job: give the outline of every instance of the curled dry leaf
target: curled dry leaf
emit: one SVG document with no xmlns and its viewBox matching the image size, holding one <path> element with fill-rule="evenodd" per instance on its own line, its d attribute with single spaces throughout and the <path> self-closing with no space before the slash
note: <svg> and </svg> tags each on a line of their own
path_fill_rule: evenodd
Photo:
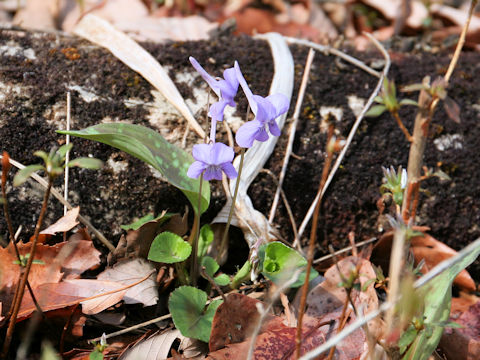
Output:
<svg viewBox="0 0 480 360">
<path fill-rule="evenodd" d="M 147 338 L 143 339 L 127 350 L 119 357 L 119 360 L 133 360 L 140 359 L 147 360 L 166 359 L 170 351 L 172 345 L 175 340 L 184 338 L 181 334 L 179 330 L 171 329 L 161 333 L 157 333 Z"/>
<path fill-rule="evenodd" d="M 157 284 L 155 280 L 155 270 L 152 264 L 145 259 L 137 258 L 138 259 L 125 260 L 116 264 L 112 267 L 105 270 L 105 271 L 98 275 L 97 280 L 110 281 L 123 285 L 129 285 L 146 277 L 151 274 L 149 278 L 134 286 L 127 290 L 123 299 L 128 304 L 141 303 L 145 306 L 150 306 L 155 305 L 158 299 L 158 293 Z"/>
<path fill-rule="evenodd" d="M 65 232 L 70 230 L 80 223 L 77 220 L 80 209 L 79 207 L 75 207 L 70 210 L 62 217 L 52 225 L 40 232 L 40 234 L 45 234 L 54 235 L 59 232 Z"/>
<path fill-rule="evenodd" d="M 144 224 L 135 230 L 128 230 L 127 235 L 121 237 L 115 251 L 108 256 L 108 263 L 111 264 L 119 260 L 126 258 L 142 258 L 146 259 L 152 243 L 156 235 L 164 231 L 170 231 L 182 237 L 188 230 L 188 212 L 183 217 L 178 214 L 171 215 L 166 222 L 163 216 Z"/>
<path fill-rule="evenodd" d="M 448 246 L 425 233 L 425 236 L 418 236 L 411 239 L 411 249 L 414 255 L 416 265 L 423 259 L 425 260 L 425 265 L 422 269 L 422 272 L 425 273 L 444 260 L 456 255 L 458 253 Z M 465 290 L 472 291 L 476 289 L 475 284 L 468 271 L 462 270 L 455 279 L 454 284 Z"/>
</svg>

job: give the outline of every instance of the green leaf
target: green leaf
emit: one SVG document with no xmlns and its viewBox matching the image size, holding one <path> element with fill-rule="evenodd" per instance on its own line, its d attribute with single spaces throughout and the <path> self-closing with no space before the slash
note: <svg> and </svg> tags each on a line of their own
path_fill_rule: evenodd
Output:
<svg viewBox="0 0 480 360">
<path fill-rule="evenodd" d="M 57 352 L 49 342 L 45 342 L 43 343 L 42 344 L 42 351 L 40 356 L 40 360 L 61 360 L 61 359 Z"/>
<path fill-rule="evenodd" d="M 403 106 L 403 105 L 407 105 L 418 106 L 418 102 L 414 100 L 408 99 L 402 99 L 399 104 Z"/>
<path fill-rule="evenodd" d="M 206 253 L 209 246 L 213 241 L 214 239 L 214 234 L 212 228 L 207 224 L 206 224 L 201 227 L 199 236 L 198 251 L 197 250 L 198 257 L 203 257 Z"/>
<path fill-rule="evenodd" d="M 272 242 L 260 247 L 259 254 L 262 270 L 262 274 L 269 279 L 278 284 L 287 281 L 291 276 L 294 271 L 300 268 L 306 267 L 307 263 L 306 259 L 293 249 L 280 242 Z M 291 287 L 297 287 L 302 285 L 305 281 L 306 274 L 304 270 L 302 272 L 297 280 Z M 318 276 L 318 273 L 312 268 L 310 276 L 310 280 Z"/>
<path fill-rule="evenodd" d="M 453 281 L 457 275 L 474 261 L 480 255 L 480 240 L 477 240 L 465 248 L 456 255 L 460 260 L 449 267 L 443 272 L 418 289 L 425 294 L 424 305 L 425 310 L 423 315 L 425 324 L 436 324 L 448 321 L 450 312 L 452 285 Z M 433 327 L 433 331 L 428 331 L 424 330 L 420 331 L 414 342 L 405 355 L 403 359 L 416 360 L 424 360 L 428 359 L 438 345 L 444 328 L 441 326 L 427 326 L 431 329 Z"/>
<path fill-rule="evenodd" d="M 377 117 L 384 113 L 387 109 L 388 108 L 384 105 L 373 105 L 369 110 L 365 115 L 365 116 L 370 117 Z"/>
<path fill-rule="evenodd" d="M 46 162 L 47 164 L 49 155 L 44 151 L 39 150 L 39 151 L 34 152 L 34 155 L 38 157 L 42 158 L 42 161 L 43 160 L 45 164 Z"/>
<path fill-rule="evenodd" d="M 208 343 L 210 336 L 213 318 L 217 307 L 221 304 L 221 300 L 212 301 L 205 311 L 205 306 L 207 299 L 207 294 L 203 291 L 191 286 L 181 286 L 171 293 L 168 303 L 169 310 L 172 316 L 174 323 L 177 328 L 184 336 L 194 338 Z"/>
<path fill-rule="evenodd" d="M 230 282 L 230 277 L 226 274 L 220 274 L 214 278 L 215 283 L 220 286 L 225 286 L 229 284 Z"/>
<path fill-rule="evenodd" d="M 247 260 L 244 264 L 238 271 L 235 275 L 230 286 L 234 289 L 238 287 L 241 283 L 247 280 L 250 276 L 250 272 L 252 268 L 251 264 L 249 260 Z"/>
<path fill-rule="evenodd" d="M 76 131 L 57 131 L 58 133 L 67 134 L 101 142 L 122 150 L 136 157 L 157 169 L 166 179 L 170 183 L 181 190 L 188 198 L 196 212 L 198 211 L 198 195 L 200 179 L 192 179 L 187 176 L 188 169 L 193 160 L 192 156 L 183 150 L 168 142 L 159 134 L 153 130 L 142 126 L 125 123 L 104 123 Z M 201 199 L 201 206 L 200 213 L 203 213 L 208 207 L 210 199 L 210 189 L 208 181 L 203 181 Z"/>
<path fill-rule="evenodd" d="M 148 259 L 156 262 L 169 263 L 169 264 L 184 261 L 190 256 L 192 250 L 191 245 L 176 234 L 169 232 L 163 232 L 155 237 L 150 248 L 148 255 Z"/>
<path fill-rule="evenodd" d="M 96 349 L 90 353 L 89 356 L 89 360 L 103 360 L 104 358 L 104 354 L 100 351 L 97 349 Z"/>
<path fill-rule="evenodd" d="M 130 224 L 126 225 L 120 225 L 121 228 L 126 231 L 131 230 L 137 230 L 142 226 L 149 222 L 155 222 L 159 225 L 163 224 L 163 223 L 171 218 L 174 214 L 172 213 L 163 213 L 156 217 L 151 213 L 149 213 L 136 221 Z"/>
<path fill-rule="evenodd" d="M 215 274 L 218 270 L 220 267 L 218 263 L 212 257 L 208 256 L 204 256 L 201 261 L 201 266 L 206 268 L 205 269 L 205 273 L 209 275 L 209 276 L 213 278 Z"/>
<path fill-rule="evenodd" d="M 40 170 L 44 169 L 43 165 L 37 164 L 33 164 L 35 165 L 30 165 L 24 168 L 17 172 L 14 178 L 13 183 L 14 186 L 19 186 L 23 184 L 30 176 L 33 173 L 39 170 Z"/>
<path fill-rule="evenodd" d="M 69 167 L 78 167 L 88 169 L 99 169 L 103 166 L 103 162 L 101 160 L 94 158 L 85 157 L 82 157 L 71 160 L 68 164 Z"/>
<path fill-rule="evenodd" d="M 60 147 L 57 151 L 57 154 L 63 158 L 65 158 L 67 152 L 70 151 L 73 146 L 73 144 L 71 143 L 67 144 L 65 144 Z"/>
<path fill-rule="evenodd" d="M 399 348 L 400 354 L 403 354 L 407 348 L 415 339 L 417 335 L 417 330 L 414 326 L 410 326 L 402 335 L 399 340 L 397 344 Z"/>
</svg>

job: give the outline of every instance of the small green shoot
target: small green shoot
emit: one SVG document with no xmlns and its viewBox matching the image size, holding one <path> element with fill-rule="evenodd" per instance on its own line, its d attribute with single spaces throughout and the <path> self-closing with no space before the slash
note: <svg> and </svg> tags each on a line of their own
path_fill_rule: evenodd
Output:
<svg viewBox="0 0 480 360">
<path fill-rule="evenodd" d="M 106 341 L 106 337 L 104 332 L 101 338 L 100 342 L 98 343 L 94 342 L 94 346 L 95 346 L 94 350 L 89 354 L 89 360 L 103 360 L 104 358 L 104 351 L 108 345 Z"/>
<path fill-rule="evenodd" d="M 192 249 L 191 245 L 176 234 L 169 232 L 163 232 L 155 237 L 150 248 L 148 255 L 148 259 L 157 262 L 167 263 L 169 264 L 181 262 L 185 260 L 190 256 Z"/>
<path fill-rule="evenodd" d="M 65 157 L 67 152 L 72 148 L 72 144 L 66 144 L 57 149 L 53 148 L 48 154 L 43 151 L 36 151 L 34 155 L 41 158 L 45 164 L 42 165 L 38 164 L 30 165 L 17 172 L 14 178 L 13 183 L 14 186 L 20 186 L 29 178 L 31 174 L 37 171 L 43 170 L 50 178 L 54 178 L 62 174 L 66 166 L 71 167 L 77 167 L 91 169 L 98 169 L 102 166 L 102 162 L 100 160 L 93 158 L 77 158 L 72 160 L 67 164 L 65 164 Z"/>
<path fill-rule="evenodd" d="M 397 172 L 391 165 L 389 169 L 382 167 L 384 176 L 383 183 L 380 188 L 381 195 L 387 193 L 391 194 L 394 201 L 398 206 L 401 206 L 403 202 L 403 198 L 404 190 L 406 186 L 407 182 L 407 173 L 405 169 L 403 169 L 400 165 Z"/>
<path fill-rule="evenodd" d="M 260 267 L 263 275 L 275 283 L 279 284 L 284 282 L 289 279 L 292 273 L 296 270 L 307 266 L 307 260 L 296 251 L 280 242 L 272 242 L 261 246 L 259 250 Z M 305 271 L 303 271 L 295 283 L 290 286 L 294 287 L 300 287 L 305 281 Z M 318 276 L 318 272 L 312 269 L 309 281 Z"/>
<path fill-rule="evenodd" d="M 184 336 L 194 338 L 208 343 L 210 336 L 213 319 L 216 310 L 222 301 L 220 300 L 213 300 L 205 310 L 207 299 L 207 294 L 203 291 L 194 287 L 188 286 L 181 286 L 171 293 L 168 303 L 169 310 L 172 316 L 173 321 L 176 327 Z"/>
</svg>

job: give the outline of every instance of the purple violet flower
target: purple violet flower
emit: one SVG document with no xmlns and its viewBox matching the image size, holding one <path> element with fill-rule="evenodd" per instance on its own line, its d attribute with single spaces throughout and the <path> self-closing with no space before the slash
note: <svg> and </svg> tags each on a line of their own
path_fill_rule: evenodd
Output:
<svg viewBox="0 0 480 360">
<path fill-rule="evenodd" d="M 267 125 L 271 134 L 275 136 L 280 136 L 281 132 L 275 120 L 279 116 L 286 112 L 289 107 L 289 100 L 284 94 L 275 94 L 265 97 L 253 94 L 243 76 L 236 60 L 234 66 L 238 80 L 246 96 L 250 106 L 255 116 L 254 120 L 248 122 L 241 126 L 236 135 L 236 141 L 239 146 L 246 148 L 250 148 L 255 140 L 263 142 L 269 139 L 266 127 Z"/>
<path fill-rule="evenodd" d="M 218 102 L 212 104 L 209 110 L 209 116 L 215 121 L 223 121 L 224 110 L 227 105 L 234 107 L 236 106 L 234 99 L 238 90 L 239 82 L 234 68 L 228 68 L 223 73 L 224 79 L 220 79 L 218 80 L 209 75 L 197 61 L 196 59 L 190 56 L 189 59 L 194 68 L 199 72 L 202 77 L 208 84 L 219 98 Z"/>
<path fill-rule="evenodd" d="M 234 157 L 234 150 L 230 147 L 222 143 L 211 143 L 209 144 L 200 144 L 194 145 L 192 153 L 194 158 L 196 161 L 190 165 L 187 174 L 190 178 L 198 178 L 203 172 L 203 178 L 208 181 L 212 179 L 222 180 L 222 171 L 231 179 L 237 177 L 237 172 L 233 166 L 232 161 Z"/>
</svg>

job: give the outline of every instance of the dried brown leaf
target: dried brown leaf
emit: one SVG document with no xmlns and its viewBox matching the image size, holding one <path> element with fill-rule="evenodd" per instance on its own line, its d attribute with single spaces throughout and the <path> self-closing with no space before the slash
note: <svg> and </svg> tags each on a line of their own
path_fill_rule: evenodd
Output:
<svg viewBox="0 0 480 360">
<path fill-rule="evenodd" d="M 39 234 L 45 234 L 54 235 L 59 232 L 65 232 L 70 230 L 80 223 L 76 220 L 79 214 L 80 207 L 75 207 L 67 212 L 64 216 L 48 227 Z"/>
</svg>

